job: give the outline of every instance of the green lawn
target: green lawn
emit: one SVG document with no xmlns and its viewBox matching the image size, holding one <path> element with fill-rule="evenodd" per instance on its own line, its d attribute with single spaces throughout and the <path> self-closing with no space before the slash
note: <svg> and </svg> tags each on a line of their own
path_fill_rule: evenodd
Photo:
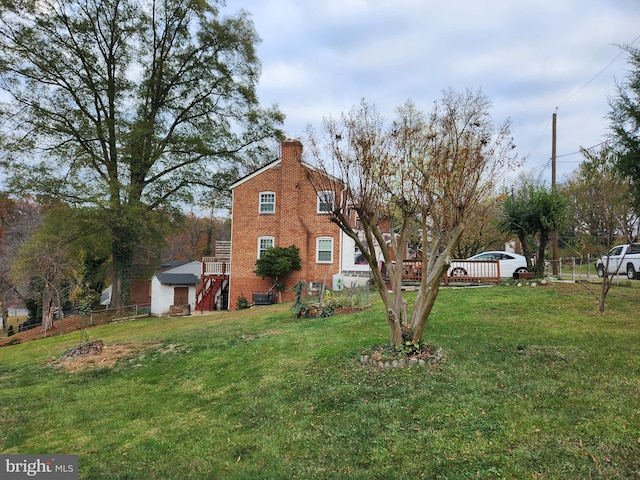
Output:
<svg viewBox="0 0 640 480">
<path fill-rule="evenodd" d="M 78 333 L 0 348 L 0 453 L 78 453 L 81 479 L 317 479 L 498 478 L 523 479 L 640 478 L 640 282 L 611 289 L 606 315 L 597 315 L 597 300 L 583 287 L 573 284 L 555 284 L 542 287 L 498 287 L 442 290 L 426 333 L 428 342 L 444 349 L 445 357 L 437 367 L 379 370 L 360 365 L 358 357 L 373 345 L 386 343 L 388 333 L 381 304 L 358 314 L 320 319 L 294 320 L 285 305 L 183 318 L 146 319 L 94 328 L 89 335 L 106 343 L 141 342 L 148 346 L 112 367 L 69 373 L 48 363 L 81 340 Z"/>
</svg>

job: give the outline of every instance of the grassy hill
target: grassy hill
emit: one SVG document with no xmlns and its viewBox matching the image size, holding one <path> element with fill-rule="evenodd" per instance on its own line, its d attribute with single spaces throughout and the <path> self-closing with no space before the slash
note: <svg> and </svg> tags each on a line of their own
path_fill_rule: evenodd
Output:
<svg viewBox="0 0 640 480">
<path fill-rule="evenodd" d="M 571 283 L 532 288 L 501 287 L 441 291 L 426 337 L 428 342 L 443 349 L 444 357 L 437 366 L 379 370 L 359 364 L 359 355 L 387 341 L 388 335 L 382 304 L 356 314 L 320 319 L 293 319 L 287 304 L 180 318 L 150 318 L 92 328 L 88 337 L 105 342 L 105 355 L 116 361 L 66 365 L 59 361 L 61 353 L 80 342 L 80 332 L 0 348 L 0 453 L 78 453 L 81 479 L 169 479 L 352 478 L 356 479 L 581 478 L 640 478 L 640 281 L 611 291 L 606 315 L 597 315 L 597 300 L 583 287 Z"/>
</svg>

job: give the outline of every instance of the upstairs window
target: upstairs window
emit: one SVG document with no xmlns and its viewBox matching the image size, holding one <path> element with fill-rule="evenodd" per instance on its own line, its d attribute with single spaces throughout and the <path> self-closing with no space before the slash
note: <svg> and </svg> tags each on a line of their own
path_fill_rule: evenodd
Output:
<svg viewBox="0 0 640 480">
<path fill-rule="evenodd" d="M 316 263 L 333 263 L 333 238 L 329 237 L 320 237 L 316 239 Z"/>
<path fill-rule="evenodd" d="M 261 258 L 264 253 L 265 252 L 269 249 L 274 247 L 274 237 L 270 236 L 263 236 L 258 238 L 258 247 L 257 258 Z"/>
<path fill-rule="evenodd" d="M 259 197 L 259 214 L 275 214 L 275 199 L 276 195 L 275 192 L 260 192 Z"/>
<path fill-rule="evenodd" d="M 331 213 L 334 208 L 335 195 L 333 191 L 322 191 L 317 193 L 317 213 Z"/>
</svg>

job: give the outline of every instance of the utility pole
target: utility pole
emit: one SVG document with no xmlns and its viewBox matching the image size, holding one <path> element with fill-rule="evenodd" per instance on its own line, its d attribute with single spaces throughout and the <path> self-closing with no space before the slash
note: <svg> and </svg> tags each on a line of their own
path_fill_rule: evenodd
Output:
<svg viewBox="0 0 640 480">
<path fill-rule="evenodd" d="M 552 163 L 552 178 L 551 183 L 552 193 L 556 193 L 556 119 L 557 115 L 554 111 L 552 119 L 552 155 L 551 159 Z M 552 237 L 552 272 L 554 276 L 557 276 L 559 272 L 558 251 L 558 232 L 554 230 Z"/>
</svg>

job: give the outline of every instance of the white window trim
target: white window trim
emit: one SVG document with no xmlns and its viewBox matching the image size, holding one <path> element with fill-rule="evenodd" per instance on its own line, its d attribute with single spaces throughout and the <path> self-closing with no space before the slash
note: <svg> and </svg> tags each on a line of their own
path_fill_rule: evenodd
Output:
<svg viewBox="0 0 640 480">
<path fill-rule="evenodd" d="M 271 214 L 275 214 L 276 204 L 276 192 L 270 191 L 261 191 L 263 192 L 259 192 L 259 198 L 258 213 L 261 214 L 269 215 Z M 262 209 L 263 205 L 271 205 L 271 203 L 264 202 L 263 204 L 262 199 L 262 195 L 265 194 L 269 194 L 273 195 L 273 211 L 263 211 Z"/>
<path fill-rule="evenodd" d="M 329 214 L 333 210 L 335 203 L 335 192 L 329 190 L 321 191 L 317 192 L 317 212 L 315 213 L 322 214 Z M 331 194 L 331 208 L 329 211 L 325 210 L 321 210 L 320 207 L 321 203 L 328 203 L 320 200 L 326 200 L 327 199 L 323 196 L 327 194 Z"/>
<path fill-rule="evenodd" d="M 271 242 L 271 247 L 269 248 L 273 248 L 275 245 L 275 238 L 272 236 L 259 236 L 257 240 L 257 258 L 261 258 L 261 246 L 262 240 L 270 240 Z"/>
<path fill-rule="evenodd" d="M 323 264 L 332 264 L 334 261 L 334 241 L 333 237 L 316 237 L 316 263 Z M 330 260 L 320 260 L 319 257 L 320 250 L 319 246 L 321 241 L 326 241 L 330 241 L 331 245 L 330 251 L 331 255 Z M 324 252 L 325 250 L 321 250 Z"/>
</svg>

